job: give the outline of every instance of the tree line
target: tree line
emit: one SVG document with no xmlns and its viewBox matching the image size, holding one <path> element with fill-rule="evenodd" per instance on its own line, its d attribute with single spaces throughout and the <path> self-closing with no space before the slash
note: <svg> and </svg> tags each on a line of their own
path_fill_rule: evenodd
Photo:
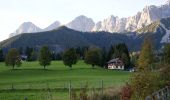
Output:
<svg viewBox="0 0 170 100">
<path fill-rule="evenodd" d="M 108 61 L 115 58 L 120 58 L 125 64 L 125 65 L 127 69 L 130 65 L 130 59 L 129 52 L 126 45 L 123 43 L 115 45 L 114 45 L 110 47 L 110 50 L 106 50 L 105 48 L 99 48 L 94 46 L 88 47 L 69 48 L 62 52 L 56 53 L 52 51 L 46 46 L 41 47 L 40 50 L 38 50 L 34 48 L 26 47 L 25 49 L 21 48 L 17 49 L 15 48 L 11 48 L 6 55 L 4 55 L 2 49 L 0 49 L 0 62 L 5 61 L 6 65 L 8 66 L 12 66 L 13 70 L 15 66 L 20 66 L 22 61 L 23 60 L 30 61 L 34 61 L 38 60 L 41 66 L 42 65 L 46 70 L 46 66 L 50 65 L 52 60 L 63 60 L 64 65 L 68 66 L 68 67 L 72 68 L 72 65 L 76 64 L 78 60 L 84 60 L 85 63 L 89 64 L 94 68 L 95 66 L 99 66 L 105 68 L 107 64 Z M 25 55 L 23 58 L 21 57 L 24 55 Z"/>
</svg>

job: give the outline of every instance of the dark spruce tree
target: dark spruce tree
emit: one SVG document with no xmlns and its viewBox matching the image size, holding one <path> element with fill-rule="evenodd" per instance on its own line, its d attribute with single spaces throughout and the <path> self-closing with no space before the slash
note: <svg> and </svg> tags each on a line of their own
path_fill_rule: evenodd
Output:
<svg viewBox="0 0 170 100">
<path fill-rule="evenodd" d="M 107 52 L 105 48 L 102 48 L 102 53 L 101 51 L 102 56 L 101 63 L 101 67 L 105 68 L 105 67 L 107 64 Z"/>
<path fill-rule="evenodd" d="M 63 61 L 64 65 L 71 67 L 69 68 L 72 69 L 72 65 L 77 63 L 77 55 L 75 49 L 71 48 L 71 49 L 66 50 L 63 55 Z"/>
<path fill-rule="evenodd" d="M 76 53 L 78 57 L 78 59 L 81 59 L 82 58 L 81 49 L 82 48 L 78 47 L 74 50 L 76 50 Z"/>
<path fill-rule="evenodd" d="M 77 47 L 76 50 L 77 56 L 78 54 L 79 59 L 84 60 L 85 53 L 88 49 L 88 47 Z"/>
<path fill-rule="evenodd" d="M 33 51 L 33 48 L 27 47 L 26 47 L 25 51 L 25 55 L 27 55 L 27 61 L 33 61 L 31 59 L 31 55 Z"/>
<path fill-rule="evenodd" d="M 38 56 L 37 52 L 33 51 L 31 54 L 30 59 L 30 61 L 36 61 L 38 57 Z"/>
<path fill-rule="evenodd" d="M 100 66 L 101 64 L 102 57 L 101 50 L 97 48 L 88 48 L 90 49 L 86 52 L 85 57 L 85 61 L 84 59 L 85 63 L 90 64 L 91 64 L 93 69 L 94 69 L 95 64 L 96 65 Z"/>
<path fill-rule="evenodd" d="M 113 58 L 112 55 L 114 54 L 114 50 L 113 46 L 110 46 L 110 48 L 107 55 L 107 61 L 111 60 Z"/>
<path fill-rule="evenodd" d="M 19 51 L 20 55 L 24 54 L 23 53 L 23 48 L 21 47 L 20 46 Z"/>
<path fill-rule="evenodd" d="M 55 60 L 62 60 L 62 58 L 63 52 L 59 52 L 61 53 L 57 53 L 55 57 Z"/>
<path fill-rule="evenodd" d="M 5 61 L 6 66 L 12 66 L 12 68 L 13 70 L 16 65 L 19 66 L 21 65 L 21 60 L 20 55 L 18 50 L 14 48 L 10 49 L 6 56 Z"/>
<path fill-rule="evenodd" d="M 47 68 L 45 67 L 51 64 L 51 54 L 49 48 L 47 46 L 43 46 L 40 50 L 39 55 L 39 60 L 40 66 L 41 64 L 44 68 L 45 69 Z"/>
<path fill-rule="evenodd" d="M 3 51 L 4 50 L 0 49 L 0 62 L 3 62 L 4 60 L 4 56 Z"/>
<path fill-rule="evenodd" d="M 122 49 L 121 54 L 121 58 L 125 65 L 125 68 L 128 69 L 129 68 L 131 64 L 130 59 L 129 51 L 125 43 L 121 44 L 121 51 Z"/>
</svg>

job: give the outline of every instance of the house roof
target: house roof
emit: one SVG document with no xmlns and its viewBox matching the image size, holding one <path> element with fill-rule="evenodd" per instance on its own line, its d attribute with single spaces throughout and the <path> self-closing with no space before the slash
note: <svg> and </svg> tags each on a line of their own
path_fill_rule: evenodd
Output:
<svg viewBox="0 0 170 100">
<path fill-rule="evenodd" d="M 116 59 L 112 59 L 106 63 L 112 63 L 118 61 L 122 61 L 118 58 L 114 58 Z"/>
</svg>

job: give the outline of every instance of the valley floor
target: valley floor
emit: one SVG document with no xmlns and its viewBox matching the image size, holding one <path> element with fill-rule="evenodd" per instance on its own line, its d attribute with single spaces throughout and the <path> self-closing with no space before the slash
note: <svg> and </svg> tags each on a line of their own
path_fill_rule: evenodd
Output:
<svg viewBox="0 0 170 100">
<path fill-rule="evenodd" d="M 25 98 L 30 98 L 27 100 L 44 100 L 41 98 L 47 98 L 50 96 L 55 99 L 55 98 L 61 100 L 67 100 L 69 96 L 68 88 L 70 84 L 73 89 L 79 89 L 88 84 L 88 88 L 101 88 L 101 84 L 103 84 L 104 88 L 113 87 L 119 87 L 128 82 L 131 73 L 124 71 L 108 70 L 97 67 L 93 70 L 90 65 L 85 64 L 83 61 L 79 61 L 75 66 L 74 64 L 72 70 L 71 70 L 66 66 L 64 66 L 62 61 L 53 61 L 51 65 L 46 68 L 49 70 L 43 70 L 43 69 L 42 65 L 41 67 L 38 62 L 23 62 L 22 66 L 17 68 L 16 70 L 12 70 L 3 63 L 0 63 L 0 100 L 22 100 Z M 47 90 L 49 89 L 53 90 L 50 92 Z"/>
</svg>

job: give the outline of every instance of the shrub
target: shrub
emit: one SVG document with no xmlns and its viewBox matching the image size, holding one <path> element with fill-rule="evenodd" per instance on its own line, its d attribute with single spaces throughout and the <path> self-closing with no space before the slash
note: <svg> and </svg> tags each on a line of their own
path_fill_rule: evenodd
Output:
<svg viewBox="0 0 170 100">
<path fill-rule="evenodd" d="M 122 88 L 120 93 L 121 97 L 121 100 L 130 100 L 132 96 L 133 92 L 131 85 L 130 86 L 127 82 L 126 85 L 123 87 Z"/>
</svg>

